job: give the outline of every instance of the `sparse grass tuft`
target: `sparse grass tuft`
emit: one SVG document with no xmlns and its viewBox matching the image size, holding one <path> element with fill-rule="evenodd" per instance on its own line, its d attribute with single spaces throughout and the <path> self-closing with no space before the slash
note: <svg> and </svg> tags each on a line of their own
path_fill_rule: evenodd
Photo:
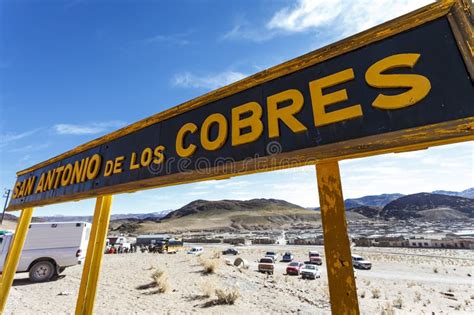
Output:
<svg viewBox="0 0 474 315">
<path fill-rule="evenodd" d="M 152 275 L 152 279 L 154 284 L 157 289 L 156 293 L 165 293 L 170 291 L 170 285 L 168 279 L 167 274 L 165 271 L 158 269 Z"/>
<path fill-rule="evenodd" d="M 216 289 L 215 292 L 217 299 L 215 302 L 217 304 L 224 304 L 233 305 L 237 300 L 237 299 L 241 297 L 240 292 L 237 288 L 230 288 L 228 289 Z"/>
<path fill-rule="evenodd" d="M 402 298 L 403 297 L 399 296 L 393 301 L 393 305 L 395 308 L 402 309 L 403 307 L 403 303 L 404 303 Z"/>
<path fill-rule="evenodd" d="M 218 267 L 219 263 L 219 261 L 215 259 L 204 259 L 206 260 L 202 260 L 201 264 L 203 267 L 204 268 L 203 273 L 206 274 L 211 274 L 215 273 Z"/>
<path fill-rule="evenodd" d="M 375 299 L 379 299 L 381 295 L 381 293 L 380 289 L 376 288 L 375 288 L 371 290 L 372 294 L 372 298 Z"/>
<path fill-rule="evenodd" d="M 395 311 L 391 303 L 389 302 L 387 302 L 382 308 L 381 315 L 395 315 Z"/>
<path fill-rule="evenodd" d="M 202 294 L 203 296 L 208 298 L 213 296 L 214 295 L 216 290 L 216 286 L 214 281 L 204 281 L 201 285 Z"/>
<path fill-rule="evenodd" d="M 414 302 L 420 302 L 421 300 L 421 293 L 418 291 L 416 291 L 415 294 Z"/>
<path fill-rule="evenodd" d="M 153 288 L 154 288 L 158 289 L 144 294 L 146 294 L 167 293 L 170 289 L 170 285 L 168 279 L 167 274 L 163 269 L 158 269 L 153 272 L 151 276 L 152 280 L 150 283 L 142 285 L 135 287 L 139 290 L 145 290 Z"/>
</svg>

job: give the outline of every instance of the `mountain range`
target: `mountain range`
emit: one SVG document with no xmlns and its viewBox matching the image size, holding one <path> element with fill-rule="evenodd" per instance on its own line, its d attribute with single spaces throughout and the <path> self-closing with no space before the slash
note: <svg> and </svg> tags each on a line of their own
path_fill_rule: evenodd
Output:
<svg viewBox="0 0 474 315">
<path fill-rule="evenodd" d="M 265 230 L 298 229 L 314 228 L 320 226 L 321 221 L 319 208 L 308 209 L 283 200 L 271 199 L 254 199 L 246 201 L 234 200 L 222 200 L 216 201 L 196 200 L 176 210 L 167 210 L 158 212 L 137 214 L 115 214 L 111 216 L 110 230 L 118 232 L 133 233 L 217 231 Z M 461 220 L 474 219 L 474 187 L 460 192 L 448 191 L 437 191 L 430 193 L 420 193 L 408 195 L 396 194 L 386 194 L 367 196 L 345 200 L 347 218 L 349 222 L 362 219 L 375 220 L 396 220 L 419 219 L 427 221 L 442 220 Z M 35 222 L 91 221 L 91 216 L 48 216 L 33 218 Z M 16 221 L 16 217 L 7 213 L 5 217 L 5 221 Z"/>
</svg>

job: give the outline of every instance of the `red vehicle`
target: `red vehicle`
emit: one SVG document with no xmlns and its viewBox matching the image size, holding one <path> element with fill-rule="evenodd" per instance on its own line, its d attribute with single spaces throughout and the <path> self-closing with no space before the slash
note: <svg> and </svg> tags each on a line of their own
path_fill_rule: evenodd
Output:
<svg viewBox="0 0 474 315">
<path fill-rule="evenodd" d="M 300 262 L 292 262 L 287 266 L 286 271 L 287 275 L 299 275 L 300 273 L 300 271 L 304 264 Z"/>
<path fill-rule="evenodd" d="M 317 251 L 310 251 L 309 254 L 309 260 L 311 264 L 322 265 L 322 259 L 320 255 Z"/>
</svg>

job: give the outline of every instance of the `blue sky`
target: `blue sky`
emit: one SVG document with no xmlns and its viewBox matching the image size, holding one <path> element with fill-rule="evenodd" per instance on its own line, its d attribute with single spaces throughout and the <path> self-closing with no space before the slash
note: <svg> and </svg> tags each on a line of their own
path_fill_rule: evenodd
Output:
<svg viewBox="0 0 474 315">
<path fill-rule="evenodd" d="M 232 82 L 413 10 L 430 2 L 421 0 L 379 1 L 249 1 L 92 1 L 87 0 L 53 1 L 4 1 L 0 2 L 0 188 L 11 188 L 15 181 L 15 172 L 47 159 L 97 137 Z M 364 159 L 341 162 L 344 197 L 358 197 L 363 195 L 394 192 L 409 193 L 439 189 L 461 190 L 473 186 L 473 143 L 464 143 L 404 154 L 393 154 Z M 179 207 L 195 199 L 220 199 L 281 198 L 305 206 L 318 206 L 314 166 L 288 170 L 234 178 L 224 181 L 200 183 L 120 195 L 115 198 L 113 213 L 136 212 L 150 212 Z M 92 213 L 93 200 L 89 200 L 39 208 L 38 215 Z"/>
</svg>

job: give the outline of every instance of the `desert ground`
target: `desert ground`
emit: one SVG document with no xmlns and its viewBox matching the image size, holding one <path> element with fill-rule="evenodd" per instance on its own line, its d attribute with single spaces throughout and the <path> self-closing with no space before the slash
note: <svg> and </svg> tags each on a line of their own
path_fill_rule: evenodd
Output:
<svg viewBox="0 0 474 315">
<path fill-rule="evenodd" d="M 271 276 L 257 272 L 257 260 L 268 250 L 275 250 L 281 255 L 286 251 L 291 251 L 295 256 L 295 260 L 306 261 L 308 250 L 317 250 L 325 256 L 321 246 L 247 246 L 237 247 L 240 252 L 239 256 L 248 262 L 249 269 L 240 269 L 226 264 L 226 259 L 234 260 L 237 256 L 225 256 L 218 254 L 227 247 L 223 245 L 204 245 L 204 253 L 199 257 L 189 255 L 183 250 L 175 254 L 159 254 L 139 253 L 104 256 L 95 309 L 95 314 L 188 314 L 193 313 L 216 314 L 264 314 L 275 313 L 326 314 L 330 313 L 327 279 L 325 265 L 321 266 L 321 279 L 303 280 L 296 276 L 285 276 L 286 263 L 278 261 L 275 274 Z M 474 314 L 473 266 L 474 262 L 474 251 L 390 248 L 353 248 L 353 253 L 362 255 L 373 262 L 373 270 L 356 270 L 356 278 L 361 314 Z M 82 270 L 81 265 L 66 269 L 60 279 L 45 283 L 33 284 L 28 281 L 27 274 L 18 274 L 15 279 L 6 309 L 6 314 L 73 314 Z M 233 305 L 222 304 L 222 296 L 228 294 L 236 299 Z M 205 275 L 203 265 L 211 265 L 214 271 Z M 157 281 L 152 280 L 153 273 Z M 220 297 L 216 296 L 216 288 Z"/>
</svg>

